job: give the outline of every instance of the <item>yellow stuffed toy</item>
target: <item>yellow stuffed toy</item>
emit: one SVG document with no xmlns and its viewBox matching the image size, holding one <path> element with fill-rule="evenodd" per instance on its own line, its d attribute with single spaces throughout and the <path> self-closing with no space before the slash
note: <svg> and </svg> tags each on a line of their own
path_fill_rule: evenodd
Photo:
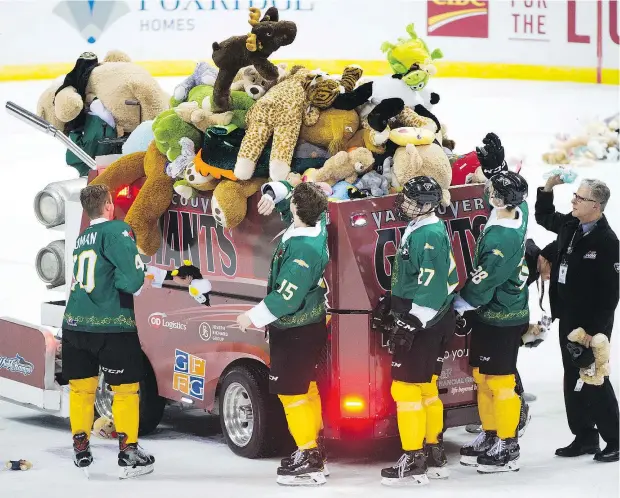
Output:
<svg viewBox="0 0 620 498">
<path fill-rule="evenodd" d="M 609 361 L 611 349 L 609 339 L 603 333 L 598 333 L 592 337 L 590 346 L 595 359 L 593 367 L 585 368 L 580 368 L 580 377 L 583 382 L 587 384 L 598 386 L 603 385 L 605 377 L 610 375 L 610 370 Z M 574 342 L 584 345 L 585 337 L 587 333 L 583 328 L 577 328 L 568 335 L 568 340 Z"/>
<path fill-rule="evenodd" d="M 118 437 L 115 426 L 114 422 L 110 419 L 106 417 L 102 416 L 95 420 L 93 427 L 93 434 L 97 437 L 101 439 L 115 439 Z"/>
</svg>

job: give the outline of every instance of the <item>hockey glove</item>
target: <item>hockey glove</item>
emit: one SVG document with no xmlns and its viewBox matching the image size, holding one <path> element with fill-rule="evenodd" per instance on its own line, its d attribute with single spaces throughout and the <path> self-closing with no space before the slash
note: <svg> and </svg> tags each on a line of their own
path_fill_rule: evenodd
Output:
<svg viewBox="0 0 620 498">
<path fill-rule="evenodd" d="M 505 154 L 504 149 L 498 136 L 493 133 L 488 133 L 483 140 L 483 147 L 476 147 L 476 153 L 485 177 L 488 179 L 494 175 L 508 169 L 505 159 Z"/>
<path fill-rule="evenodd" d="M 415 337 L 416 331 L 422 328 L 422 322 L 416 317 L 408 313 L 399 314 L 393 314 L 394 318 L 394 323 L 390 337 L 388 340 L 388 350 L 392 353 L 398 348 L 402 348 L 406 351 L 410 351 Z"/>
<path fill-rule="evenodd" d="M 595 362 L 595 358 L 592 349 L 584 346 L 576 342 L 568 341 L 566 345 L 566 348 L 569 354 L 569 356 L 573 365 L 578 368 L 588 368 Z"/>
<path fill-rule="evenodd" d="M 388 291 L 387 293 L 380 297 L 378 302 L 371 314 L 371 329 L 375 331 L 384 332 L 390 332 L 393 325 L 393 318 L 390 313 L 391 307 L 391 293 Z"/>
</svg>

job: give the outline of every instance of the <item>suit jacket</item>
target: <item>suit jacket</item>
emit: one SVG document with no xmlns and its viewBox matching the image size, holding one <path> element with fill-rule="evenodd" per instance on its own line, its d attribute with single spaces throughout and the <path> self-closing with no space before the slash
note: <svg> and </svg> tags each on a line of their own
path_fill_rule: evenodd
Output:
<svg viewBox="0 0 620 498">
<path fill-rule="evenodd" d="M 619 290 L 620 284 L 619 241 L 604 215 L 590 232 L 574 243 L 572 254 L 566 253 L 580 221 L 570 214 L 563 214 L 556 212 L 553 202 L 553 192 L 546 193 L 539 187 L 535 208 L 535 218 L 538 224 L 558 235 L 557 240 L 543 249 L 541 254 L 551 262 L 551 272 L 549 292 L 552 317 L 567 320 L 572 324 L 572 328 L 583 327 L 588 334 L 605 333 L 609 338 L 613 327 L 614 313 L 619 301 Z M 558 283 L 560 267 L 564 261 L 567 265 L 566 284 Z"/>
</svg>

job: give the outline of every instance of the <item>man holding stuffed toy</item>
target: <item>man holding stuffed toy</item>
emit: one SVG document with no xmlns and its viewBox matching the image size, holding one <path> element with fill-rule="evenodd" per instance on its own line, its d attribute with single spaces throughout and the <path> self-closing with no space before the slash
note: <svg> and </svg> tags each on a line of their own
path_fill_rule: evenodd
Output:
<svg viewBox="0 0 620 498">
<path fill-rule="evenodd" d="M 557 240 L 542 251 L 540 260 L 542 268 L 550 266 L 551 270 L 549 295 L 553 319 L 559 319 L 560 344 L 564 369 L 564 395 L 569 428 L 576 438 L 570 445 L 556 450 L 556 456 L 573 457 L 594 453 L 594 460 L 601 462 L 614 462 L 619 460 L 618 445 L 619 421 L 618 403 L 608 376 L 608 359 L 600 358 L 609 354 L 608 342 L 612 331 L 615 311 L 619 300 L 619 241 L 603 213 L 610 196 L 610 189 L 600 180 L 584 180 L 573 196 L 571 214 L 557 213 L 553 202 L 553 188 L 564 183 L 560 176 L 552 176 L 538 192 L 535 213 L 537 223 L 558 235 Z M 602 452 L 599 446 L 599 434 L 608 445 Z"/>
<path fill-rule="evenodd" d="M 321 352 L 327 341 L 324 270 L 329 260 L 326 223 L 327 197 L 315 183 L 301 183 L 293 189 L 288 182 L 271 182 L 262 186 L 263 195 L 258 206 L 259 213 L 266 216 L 271 214 L 275 208 L 290 225 L 284 233 L 273 255 L 268 282 L 268 293 L 264 300 L 249 311 L 238 316 L 237 322 L 243 331 L 252 326 L 257 328 L 268 327 L 270 350 L 270 392 L 277 395 L 282 403 L 290 431 L 298 448 L 290 457 L 283 459 L 277 471 L 277 483 L 284 485 L 320 485 L 326 482 L 325 455 L 317 440 L 322 426 L 321 401 L 316 382 L 316 367 Z"/>
</svg>

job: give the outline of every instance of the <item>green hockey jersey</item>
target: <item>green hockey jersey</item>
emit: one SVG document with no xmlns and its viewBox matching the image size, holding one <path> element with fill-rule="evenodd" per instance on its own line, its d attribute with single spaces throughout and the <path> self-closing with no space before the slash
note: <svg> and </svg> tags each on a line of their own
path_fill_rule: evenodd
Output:
<svg viewBox="0 0 620 498">
<path fill-rule="evenodd" d="M 525 244 L 529 212 L 527 204 L 523 202 L 516 210 L 518 217 L 513 220 L 497 218 L 496 209 L 493 210 L 477 242 L 474 261 L 474 271 L 459 294 L 471 307 L 475 308 L 480 320 L 490 325 L 501 326 L 520 325 L 529 322 L 528 291 L 527 282 L 529 273 L 525 258 Z"/>
<path fill-rule="evenodd" d="M 108 124 L 98 116 L 88 113 L 86 117 L 84 125 L 81 129 L 73 131 L 69 133 L 69 138 L 90 156 L 94 159 L 96 157 L 111 154 L 115 152 L 115 146 L 110 144 L 100 143 L 101 140 L 108 138 L 112 139 L 117 138 L 117 133 L 116 129 Z M 66 161 L 68 165 L 73 167 L 78 170 L 80 176 L 87 176 L 91 170 L 82 160 L 69 150 L 66 151 Z"/>
<path fill-rule="evenodd" d="M 307 325 L 325 320 L 326 312 L 325 300 L 326 286 L 323 276 L 324 271 L 329 259 L 327 244 L 326 218 L 325 213 L 315 227 L 295 228 L 293 224 L 285 231 L 273 255 L 268 281 L 267 295 L 263 301 L 249 311 L 249 316 L 255 327 L 263 327 L 270 324 L 279 329 L 285 329 Z M 291 223 L 290 202 L 292 187 L 286 182 L 272 182 L 268 184 L 276 194 L 276 208 L 285 222 Z"/>
<path fill-rule="evenodd" d="M 144 282 L 144 265 L 138 252 L 131 228 L 124 221 L 109 221 L 97 219 L 78 236 L 73 254 L 73 275 L 70 295 L 66 308 L 62 326 L 64 329 L 87 332 L 127 332 L 136 331 L 136 326 L 133 308 L 133 294 L 140 290 Z"/>
<path fill-rule="evenodd" d="M 416 223 L 411 223 L 404 232 L 400 245 L 394 260 L 391 288 L 392 298 L 392 310 L 396 312 L 410 313 L 418 318 L 424 327 L 431 326 L 442 318 L 449 308 L 454 298 L 454 291 L 459 283 L 457 269 L 449 237 L 444 224 L 437 216 L 433 215 Z"/>
</svg>

